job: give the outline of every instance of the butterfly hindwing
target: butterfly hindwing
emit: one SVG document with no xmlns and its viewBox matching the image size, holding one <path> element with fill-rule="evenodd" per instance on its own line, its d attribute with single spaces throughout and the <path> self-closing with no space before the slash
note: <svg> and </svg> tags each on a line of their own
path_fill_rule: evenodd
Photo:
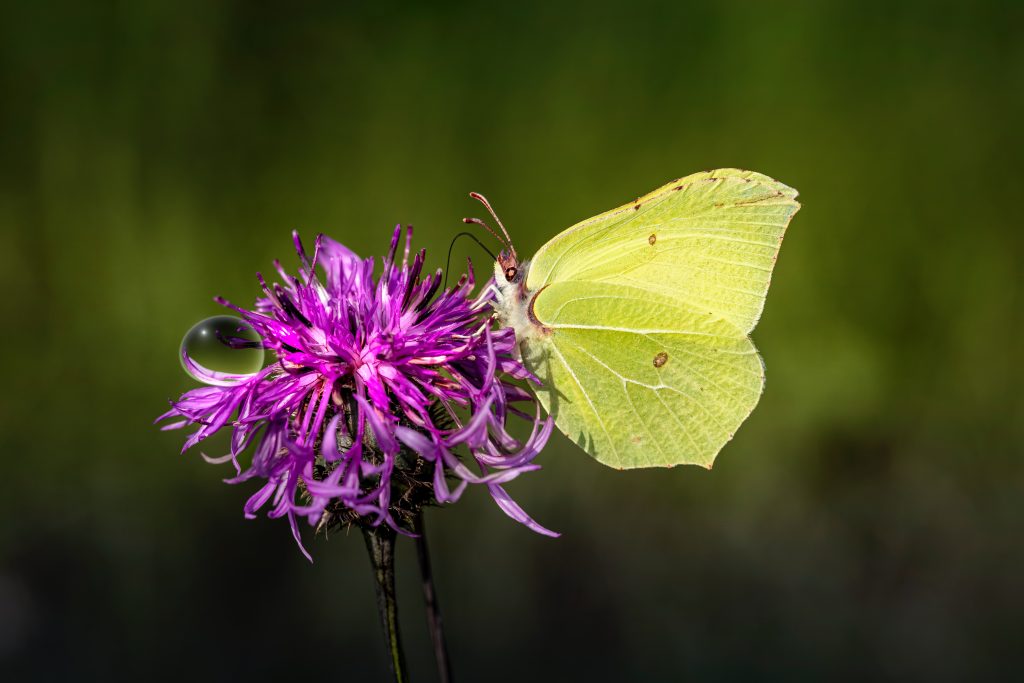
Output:
<svg viewBox="0 0 1024 683">
<path fill-rule="evenodd" d="M 534 313 L 546 328 L 545 335 L 527 345 L 526 363 L 544 382 L 538 396 L 563 432 L 602 463 L 619 468 L 699 464 L 709 468 L 716 455 L 757 403 L 763 384 L 763 367 L 751 341 L 731 323 L 671 299 L 628 286 L 569 282 L 550 285 L 535 298 Z"/>
</svg>

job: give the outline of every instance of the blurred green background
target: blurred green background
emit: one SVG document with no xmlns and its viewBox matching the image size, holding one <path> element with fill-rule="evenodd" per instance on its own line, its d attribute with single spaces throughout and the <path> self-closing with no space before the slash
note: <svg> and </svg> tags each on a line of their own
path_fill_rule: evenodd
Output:
<svg viewBox="0 0 1024 683">
<path fill-rule="evenodd" d="M 709 473 L 696 468 L 618 473 L 594 463 L 559 435 L 511 492 L 537 520 L 565 534 L 557 541 L 537 536 L 506 518 L 480 489 L 427 518 L 456 675 L 463 681 L 868 679 L 941 680 L 1011 677 L 1024 662 L 1024 408 L 1021 187 L 1024 180 L 1024 4 L 874 1 L 826 3 L 687 2 L 446 4 L 427 7 L 340 2 L 318 7 L 250 2 L 25 2 L 5 5 L 0 22 L 0 242 L 4 364 L 0 514 L 0 666 L 15 680 L 279 680 L 286 678 L 384 680 L 385 664 L 363 542 L 356 536 L 308 540 L 316 563 L 305 562 L 281 520 L 243 521 L 240 507 L 255 487 L 222 485 L 227 470 L 178 453 L 183 435 L 150 426 L 168 399 L 193 386 L 176 361 L 178 342 L 192 323 L 221 311 L 212 295 L 250 303 L 273 258 L 295 267 L 289 231 L 327 232 L 364 255 L 382 255 L 395 222 L 410 223 L 438 267 L 461 218 L 482 211 L 465 193 L 487 193 L 525 254 L 568 225 L 692 171 L 729 165 L 759 170 L 799 188 L 804 206 L 788 233 L 756 340 L 767 362 L 769 384 L 760 405 Z M 399 546 L 402 617 L 412 671 L 419 682 L 434 676 L 411 543 Z M 480 249 L 461 241 L 455 253 L 490 267 Z"/>
</svg>

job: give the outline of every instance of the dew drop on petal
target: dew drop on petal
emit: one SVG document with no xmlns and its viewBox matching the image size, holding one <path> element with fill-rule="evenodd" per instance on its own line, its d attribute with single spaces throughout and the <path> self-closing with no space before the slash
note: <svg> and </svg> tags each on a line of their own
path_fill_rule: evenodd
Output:
<svg viewBox="0 0 1024 683">
<path fill-rule="evenodd" d="M 249 323 L 235 316 L 220 315 L 202 320 L 191 328 L 182 340 L 179 357 L 186 372 L 195 379 L 206 384 L 221 386 L 230 386 L 254 376 L 262 368 L 265 356 L 260 337 Z"/>
</svg>

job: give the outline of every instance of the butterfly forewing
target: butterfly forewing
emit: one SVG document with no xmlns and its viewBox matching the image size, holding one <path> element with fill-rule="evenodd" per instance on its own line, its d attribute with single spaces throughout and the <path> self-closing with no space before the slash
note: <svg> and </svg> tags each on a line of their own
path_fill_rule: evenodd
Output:
<svg viewBox="0 0 1024 683">
<path fill-rule="evenodd" d="M 675 181 L 627 205 L 575 225 L 548 242 L 532 260 L 527 286 L 535 291 L 550 283 L 571 281 L 623 284 L 670 296 L 731 321 L 743 332 L 750 332 L 760 316 L 777 253 L 788 222 L 799 207 L 794 190 L 763 175 L 730 168 L 697 174 Z"/>
</svg>

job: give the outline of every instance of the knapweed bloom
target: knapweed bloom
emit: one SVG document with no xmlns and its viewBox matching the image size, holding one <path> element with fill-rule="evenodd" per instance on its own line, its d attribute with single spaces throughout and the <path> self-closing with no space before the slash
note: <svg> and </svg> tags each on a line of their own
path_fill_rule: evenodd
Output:
<svg viewBox="0 0 1024 683">
<path fill-rule="evenodd" d="M 257 273 L 264 294 L 250 311 L 218 298 L 254 328 L 274 361 L 254 375 L 209 374 L 210 385 L 187 392 L 159 420 L 172 420 L 163 429 L 197 426 L 184 445 L 185 451 L 221 429 L 231 429 L 230 453 L 209 461 L 233 463 L 238 474 L 227 482 L 263 481 L 243 508 L 249 519 L 269 503 L 269 517 L 287 517 L 300 548 L 299 517 L 314 525 L 335 521 L 372 526 L 386 524 L 402 532 L 424 504 L 454 502 L 470 483 L 484 485 L 504 513 L 541 534 L 555 535 L 532 520 L 502 487 L 521 473 L 540 468 L 533 461 L 550 436 L 552 425 L 524 385 L 538 381 L 518 362 L 512 329 L 493 330 L 490 311 L 494 288 L 489 284 L 475 296 L 472 269 L 453 288 L 442 290 L 442 271 L 421 279 L 425 253 L 422 249 L 409 264 L 411 229 L 406 231 L 402 262 L 395 262 L 403 228 L 397 226 L 379 279 L 373 279 L 374 259 L 362 259 L 335 240 L 319 235 L 310 259 L 295 233 L 300 266 L 297 278 L 275 263 L 281 282 L 270 285 Z M 525 419 L 533 426 L 525 440 L 512 437 L 505 424 L 511 415 Z M 188 369 L 203 378 L 204 368 L 193 363 Z M 242 466 L 243 453 L 252 446 L 248 468 Z"/>
</svg>

